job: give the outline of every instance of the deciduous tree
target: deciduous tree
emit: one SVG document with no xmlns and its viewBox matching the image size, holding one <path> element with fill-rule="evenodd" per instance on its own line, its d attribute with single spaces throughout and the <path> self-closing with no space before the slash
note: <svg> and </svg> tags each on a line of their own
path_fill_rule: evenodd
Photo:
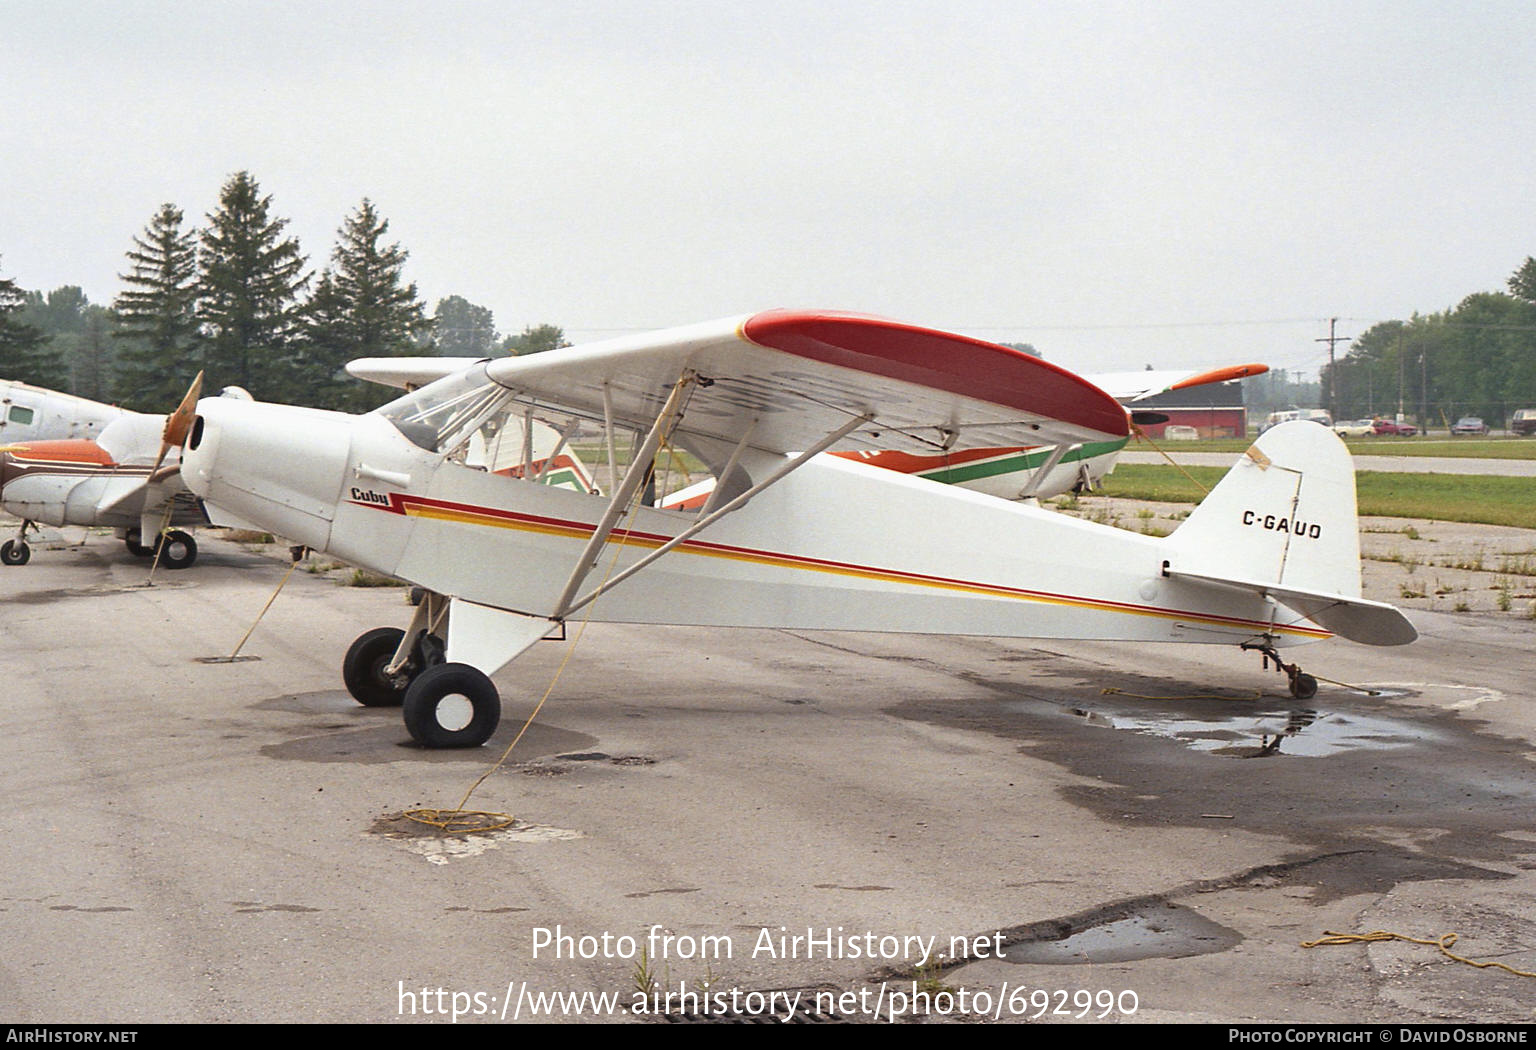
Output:
<svg viewBox="0 0 1536 1050">
<path fill-rule="evenodd" d="M 522 356 L 572 345 L 565 340 L 563 330 L 557 326 L 546 324 L 526 327 L 520 335 L 508 337 L 502 344 L 502 349 L 513 355 Z"/>
<path fill-rule="evenodd" d="M 488 357 L 496 343 L 496 333 L 493 312 L 458 295 L 453 295 L 440 300 L 435 309 L 432 324 L 432 335 L 435 354 L 452 357 Z"/>
<path fill-rule="evenodd" d="M 13 279 L 0 278 L 0 378 L 25 382 L 55 388 L 62 386 L 62 367 L 57 355 L 50 350 L 44 333 L 21 319 L 20 315 L 26 304 L 26 296 Z"/>
</svg>

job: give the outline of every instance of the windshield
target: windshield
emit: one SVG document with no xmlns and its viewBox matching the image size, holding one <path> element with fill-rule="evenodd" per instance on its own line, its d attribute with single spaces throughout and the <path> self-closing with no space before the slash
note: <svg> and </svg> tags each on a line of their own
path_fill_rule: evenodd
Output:
<svg viewBox="0 0 1536 1050">
<path fill-rule="evenodd" d="M 490 415 L 502 407 L 511 396 L 511 391 L 490 380 L 486 374 L 486 364 L 482 362 L 466 371 L 447 376 L 390 403 L 376 410 L 417 446 L 432 452 L 447 453 L 461 446 Z"/>
</svg>

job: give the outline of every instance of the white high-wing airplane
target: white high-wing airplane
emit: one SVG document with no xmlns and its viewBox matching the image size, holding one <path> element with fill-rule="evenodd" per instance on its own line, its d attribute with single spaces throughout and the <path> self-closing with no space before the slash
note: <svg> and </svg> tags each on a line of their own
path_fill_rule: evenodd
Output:
<svg viewBox="0 0 1536 1050">
<path fill-rule="evenodd" d="M 568 620 L 1233 644 L 1273 657 L 1299 698 L 1315 694 L 1316 679 L 1279 660 L 1278 648 L 1335 635 L 1373 645 L 1407 644 L 1417 632 L 1393 606 L 1361 599 L 1352 460 L 1329 430 L 1300 422 L 1265 434 L 1173 535 L 1158 539 L 819 453 L 833 447 L 926 453 L 1045 444 L 1067 448 L 1126 437 L 1128 412 L 1107 393 L 1054 365 L 998 345 L 881 319 L 846 314 L 773 312 L 468 366 L 364 416 L 205 398 L 182 451 L 182 477 L 219 524 L 258 526 L 343 560 L 417 584 L 428 592 L 407 629 L 380 627 L 358 637 L 342 664 L 348 691 L 364 705 L 402 702 L 410 735 L 430 747 L 479 746 L 496 730 L 501 702 L 489 676 Z M 522 478 L 487 468 L 502 442 L 531 432 L 515 421 L 540 420 L 567 434 L 579 419 L 603 423 L 608 439 L 608 494 L 538 484 L 526 438 Z M 703 508 L 651 507 L 641 497 L 662 444 L 682 446 L 708 465 L 718 482 Z M 636 449 L 621 473 L 613 435 L 633 431 Z"/>
</svg>

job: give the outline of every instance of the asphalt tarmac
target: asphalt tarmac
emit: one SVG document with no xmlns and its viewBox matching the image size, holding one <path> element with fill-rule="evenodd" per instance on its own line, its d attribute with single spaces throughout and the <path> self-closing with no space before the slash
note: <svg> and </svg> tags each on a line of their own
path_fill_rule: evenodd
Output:
<svg viewBox="0 0 1536 1050">
<path fill-rule="evenodd" d="M 246 548 L 205 531 L 198 565 L 145 583 L 145 566 L 106 535 L 1 571 L 5 847 L 0 865 L 0 1014 L 6 1022 L 353 1021 L 651 1020 L 661 1013 L 805 1020 L 902 1019 L 926 1010 L 928 1020 L 1407 1022 L 1536 1020 L 1536 981 L 1401 941 L 1302 948 L 1328 931 L 1459 937 L 1454 952 L 1536 972 L 1536 620 L 1476 613 L 1413 612 L 1423 638 L 1408 648 L 1374 649 L 1333 641 L 1287 652 L 1325 682 L 1315 700 L 1298 704 L 1256 656 L 1222 648 L 600 626 L 541 644 L 495 677 L 507 706 L 492 745 L 469 752 L 429 752 L 411 745 L 396 710 L 358 707 L 341 687 L 339 659 L 357 633 L 409 618 L 403 589 L 346 587 L 347 570 L 295 573 L 234 664 L 224 662 L 285 572 L 277 548 Z M 457 808 L 509 813 L 517 823 L 490 834 L 449 837 L 399 816 L 411 807 Z M 547 688 L 551 697 L 504 764 L 495 764 Z"/>
</svg>

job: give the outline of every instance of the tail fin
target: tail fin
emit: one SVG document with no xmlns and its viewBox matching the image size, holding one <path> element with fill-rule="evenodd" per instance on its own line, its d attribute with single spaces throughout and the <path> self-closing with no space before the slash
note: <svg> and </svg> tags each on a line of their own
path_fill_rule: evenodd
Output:
<svg viewBox="0 0 1536 1050">
<path fill-rule="evenodd" d="M 1328 429 L 1308 421 L 1293 421 L 1266 431 L 1167 541 L 1169 575 L 1258 592 L 1283 603 L 1341 637 L 1373 645 L 1407 644 L 1417 637 L 1415 629 L 1395 607 L 1362 599 L 1353 463 L 1343 443 Z"/>
</svg>

